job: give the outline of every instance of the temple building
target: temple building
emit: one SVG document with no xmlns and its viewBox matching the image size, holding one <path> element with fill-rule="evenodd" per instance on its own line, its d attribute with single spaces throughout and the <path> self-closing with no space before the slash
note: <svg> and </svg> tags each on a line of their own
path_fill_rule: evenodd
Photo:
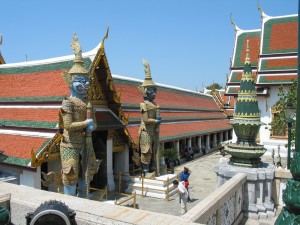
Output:
<svg viewBox="0 0 300 225">
<path fill-rule="evenodd" d="M 3 64 L 5 64 L 4 57 L 3 59 L 2 55 L 0 50 L 0 65 Z M 0 47 L 2 44 L 2 35 L 0 32 Z"/>
<path fill-rule="evenodd" d="M 68 86 L 63 79 L 62 72 L 70 70 L 73 64 L 74 54 L 50 59 L 17 63 L 11 63 L 0 65 L 0 80 L 2 84 L 2 90 L 0 94 L 0 170 L 8 171 L 17 178 L 19 184 L 25 185 L 41 189 L 47 189 L 42 184 L 42 173 L 53 171 L 59 172 L 61 168 L 59 157 L 59 110 L 64 99 L 69 96 L 70 91 Z M 137 151 L 137 137 L 141 116 L 139 104 L 143 99 L 143 95 L 139 91 L 137 86 L 143 82 L 144 74 L 140 80 L 111 74 L 104 47 L 107 34 L 96 48 L 82 54 L 85 67 L 89 70 L 91 78 L 91 85 L 88 92 L 88 97 L 94 108 L 97 127 L 92 136 L 95 153 L 97 158 L 103 160 L 98 172 L 91 183 L 91 187 L 101 188 L 107 185 L 110 190 L 115 190 L 115 180 L 119 172 L 127 172 L 135 166 L 132 160 L 133 151 Z M 208 153 L 218 148 L 219 143 L 231 139 L 232 135 L 232 126 L 228 124 L 229 120 L 210 95 L 161 84 L 157 84 L 158 91 L 156 101 L 160 106 L 162 121 L 160 128 L 160 149 L 174 147 L 179 151 L 186 147 L 190 147 L 197 153 L 203 147 Z M 56 191 L 56 186 L 47 190 Z M 156 81 L 155 70 L 152 76 Z"/>
<path fill-rule="evenodd" d="M 225 91 L 225 96 L 233 96 L 236 100 L 240 85 L 243 68 L 243 62 L 246 52 L 246 43 L 249 39 L 250 51 L 250 56 L 252 63 L 252 69 L 256 82 L 256 88 L 259 107 L 261 110 L 261 121 L 267 125 L 260 127 L 259 138 L 261 144 L 273 146 L 275 149 L 278 144 L 282 146 L 286 143 L 287 131 L 284 127 L 281 133 L 275 133 L 273 128 L 269 125 L 278 112 L 276 108 L 276 104 L 279 99 L 278 94 L 280 85 L 291 85 L 293 79 L 297 80 L 297 39 L 298 15 L 289 15 L 273 17 L 265 14 L 259 6 L 262 24 L 260 29 L 246 30 L 242 30 L 232 21 L 235 32 L 235 38 L 234 49 L 230 67 L 230 74 L 227 80 Z"/>
</svg>

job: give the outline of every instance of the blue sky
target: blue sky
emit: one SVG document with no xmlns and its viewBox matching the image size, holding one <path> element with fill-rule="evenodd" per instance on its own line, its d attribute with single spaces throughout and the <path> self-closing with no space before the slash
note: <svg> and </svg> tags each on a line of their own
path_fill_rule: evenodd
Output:
<svg viewBox="0 0 300 225">
<path fill-rule="evenodd" d="M 3 36 L 3 43 L 0 50 L 7 63 L 23 62 L 26 54 L 29 61 L 49 58 L 72 54 L 70 45 L 74 31 L 76 32 L 84 52 L 89 51 L 97 46 L 105 34 L 107 23 L 110 28 L 109 37 L 104 44 L 110 67 L 112 73 L 144 80 L 143 57 L 149 61 L 154 82 L 161 83 L 193 90 L 201 88 L 215 82 L 225 85 L 226 75 L 229 71 L 229 64 L 233 49 L 235 34 L 229 18 L 231 12 L 234 22 L 242 29 L 257 29 L 261 27 L 261 19 L 256 0 L 207 0 L 150 0 L 146 1 L 140 0 L 88 0 L 84 1 L 74 0 L 53 0 L 49 1 L 33 0 L 22 1 L 12 0 L 1 1 L 0 24 L 0 31 Z M 298 13 L 298 0 L 260 0 L 260 4 L 265 13 L 271 16 L 278 16 Z"/>
</svg>

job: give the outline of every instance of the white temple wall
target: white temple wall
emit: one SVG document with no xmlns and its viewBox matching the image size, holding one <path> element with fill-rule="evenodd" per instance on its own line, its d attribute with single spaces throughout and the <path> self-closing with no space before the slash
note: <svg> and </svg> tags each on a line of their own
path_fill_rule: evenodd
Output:
<svg viewBox="0 0 300 225">
<path fill-rule="evenodd" d="M 61 172 L 61 161 L 59 160 L 53 160 L 48 162 L 48 172 L 52 172 L 52 171 L 57 173 L 60 174 Z M 50 184 L 48 188 L 48 191 L 57 192 L 58 192 L 58 188 L 57 184 L 53 183 L 55 184 Z M 63 186 L 59 187 L 62 191 L 62 187 Z"/>
<path fill-rule="evenodd" d="M 23 185 L 39 189 L 41 189 L 41 167 L 37 167 L 39 168 L 36 168 L 36 171 L 32 171 L 24 170 L 23 171 L 20 175 L 20 185 Z"/>
<path fill-rule="evenodd" d="M 129 171 L 129 149 L 127 144 L 125 144 L 125 150 L 121 151 L 122 152 L 115 153 L 114 162 L 114 168 L 113 170 L 115 175 L 118 175 L 119 172 L 124 173 L 130 172 Z"/>
<path fill-rule="evenodd" d="M 274 106 L 279 99 L 278 95 L 279 91 L 279 87 L 275 86 L 270 86 L 268 92 L 269 92 L 269 96 L 268 97 L 264 96 L 258 96 L 258 104 L 261 114 L 261 121 L 267 125 L 265 125 L 261 126 L 260 131 L 260 144 L 265 144 L 265 142 L 269 142 L 270 140 L 270 126 L 267 124 L 270 124 L 272 120 L 272 115 L 271 110 L 272 106 Z"/>
</svg>

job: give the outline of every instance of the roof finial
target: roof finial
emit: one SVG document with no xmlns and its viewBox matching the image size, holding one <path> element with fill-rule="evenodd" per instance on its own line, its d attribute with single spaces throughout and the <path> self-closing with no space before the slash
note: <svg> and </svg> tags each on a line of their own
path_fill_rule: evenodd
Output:
<svg viewBox="0 0 300 225">
<path fill-rule="evenodd" d="M 258 9 L 260 12 L 261 16 L 261 20 L 264 20 L 262 19 L 267 17 L 269 16 L 265 14 L 262 9 L 260 5 L 259 4 L 259 0 L 257 0 L 257 5 Z"/>
<path fill-rule="evenodd" d="M 107 39 L 108 37 L 109 30 L 109 26 L 110 25 L 106 24 L 106 29 L 107 27 L 106 34 L 104 37 L 104 39 Z"/>
<path fill-rule="evenodd" d="M 230 21 L 233 26 L 234 26 L 234 29 L 237 33 L 237 31 L 241 30 L 235 23 L 232 19 L 232 13 L 230 13 Z"/>
<path fill-rule="evenodd" d="M 2 33 L 0 33 L 0 45 L 2 45 Z"/>
<path fill-rule="evenodd" d="M 107 23 L 106 26 L 106 33 L 101 42 L 103 44 L 100 46 L 104 47 L 104 40 L 108 38 L 109 31 L 109 27 Z"/>
<path fill-rule="evenodd" d="M 152 80 L 150 68 L 150 66 L 147 60 L 143 59 L 143 63 L 145 72 L 145 79 L 142 85 L 143 87 L 150 86 L 156 86 L 155 84 Z"/>
<path fill-rule="evenodd" d="M 250 64 L 251 63 L 250 60 L 249 51 L 250 53 L 249 46 L 249 40 L 247 40 L 246 49 L 246 55 L 245 60 L 245 64 Z"/>
</svg>

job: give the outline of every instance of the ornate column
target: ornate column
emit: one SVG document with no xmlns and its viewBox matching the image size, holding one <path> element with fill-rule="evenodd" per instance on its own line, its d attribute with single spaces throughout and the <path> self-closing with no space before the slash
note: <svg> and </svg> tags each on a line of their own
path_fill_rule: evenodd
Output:
<svg viewBox="0 0 300 225">
<path fill-rule="evenodd" d="M 179 156 L 180 151 L 180 147 L 179 140 L 176 140 L 175 143 L 175 147 L 178 153 Z"/>
<path fill-rule="evenodd" d="M 228 131 L 225 131 L 225 141 L 229 140 L 228 139 Z"/>
<path fill-rule="evenodd" d="M 113 147 L 112 132 L 110 131 L 108 132 L 107 141 L 107 184 L 109 191 L 111 191 L 115 190 L 115 185 L 113 171 L 113 150 L 112 152 Z"/>
<path fill-rule="evenodd" d="M 200 150 L 202 146 L 201 139 L 202 141 L 202 136 L 199 136 L 198 139 L 197 146 Z"/>
<path fill-rule="evenodd" d="M 217 133 L 214 133 L 213 136 L 213 148 L 217 147 Z"/>
<path fill-rule="evenodd" d="M 192 147 L 192 143 L 191 145 L 192 141 L 191 143 L 191 138 L 186 139 L 188 140 L 188 147 Z"/>
<path fill-rule="evenodd" d="M 246 204 L 244 204 L 245 210 L 246 210 L 253 208 L 256 210 L 256 206 L 255 202 L 256 198 L 256 183 L 252 181 L 248 181 L 247 184 L 247 190 L 249 190 L 245 192 L 246 196 Z"/>
<path fill-rule="evenodd" d="M 210 134 L 207 134 L 206 137 L 206 146 L 205 147 L 206 151 L 210 150 Z"/>
<path fill-rule="evenodd" d="M 218 141 L 223 142 L 224 141 L 223 138 L 223 132 L 221 132 L 220 135 L 220 140 Z"/>
<path fill-rule="evenodd" d="M 272 185 L 274 177 L 274 173 L 271 172 L 273 171 L 267 171 L 266 174 L 266 178 L 265 185 L 266 183 L 265 196 L 265 200 L 264 205 L 267 209 L 271 210 L 274 209 L 274 203 L 272 201 Z"/>
<path fill-rule="evenodd" d="M 259 196 L 257 196 L 257 204 L 261 207 L 262 207 L 264 200 L 264 182 L 266 178 L 265 177 L 265 172 L 258 171 L 258 182 L 257 182 L 258 184 Z"/>
<path fill-rule="evenodd" d="M 165 164 L 164 157 L 161 157 L 159 161 L 160 165 L 160 171 L 162 172 L 165 166 Z M 160 150 L 162 151 L 164 148 L 164 142 L 160 142 L 159 145 Z"/>
</svg>

